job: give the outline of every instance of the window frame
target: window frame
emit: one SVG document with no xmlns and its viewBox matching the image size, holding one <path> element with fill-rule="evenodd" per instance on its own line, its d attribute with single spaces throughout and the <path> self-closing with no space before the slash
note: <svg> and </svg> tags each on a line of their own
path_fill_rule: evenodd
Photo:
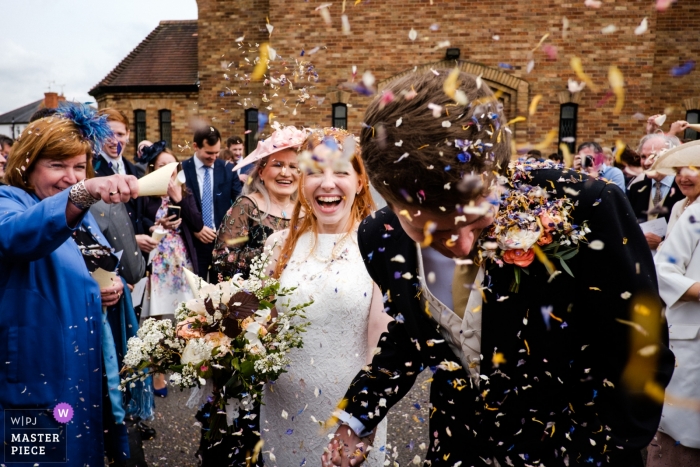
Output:
<svg viewBox="0 0 700 467">
<path fill-rule="evenodd" d="M 700 109 L 690 109 L 686 111 L 685 120 L 689 123 L 695 124 L 700 123 Z M 683 138 L 685 142 L 694 141 L 700 139 L 700 132 L 692 129 L 686 129 L 683 134 Z"/>
<path fill-rule="evenodd" d="M 166 141 L 166 147 L 172 148 L 172 111 L 168 109 L 159 109 L 159 123 L 160 139 Z M 164 117 L 166 114 L 168 118 L 166 122 Z"/>
<path fill-rule="evenodd" d="M 258 119 L 259 111 L 257 108 L 250 108 L 245 110 L 245 139 L 244 143 L 245 145 L 245 153 L 249 154 L 256 149 L 257 145 L 257 136 L 259 121 Z M 256 115 L 254 119 L 251 118 L 252 115 Z"/>
<path fill-rule="evenodd" d="M 332 111 L 331 118 L 332 120 L 331 125 L 332 127 L 347 130 L 348 124 L 348 108 L 347 104 L 340 102 L 332 104 Z M 344 109 L 344 117 L 336 117 L 336 109 Z"/>
<path fill-rule="evenodd" d="M 142 109 L 135 109 L 134 112 L 134 155 L 137 155 L 138 146 L 140 142 L 147 139 L 146 133 L 147 131 L 147 117 L 146 110 Z"/>
<path fill-rule="evenodd" d="M 557 150 L 560 155 L 561 153 L 561 144 L 563 143 L 567 145 L 571 154 L 575 154 L 576 152 L 577 129 L 578 121 L 578 112 L 579 104 L 571 102 L 560 104 L 560 113 L 558 131 L 558 146 Z M 564 120 L 569 120 L 573 121 L 571 134 L 562 134 L 563 124 Z M 564 119 L 564 112 L 569 109 L 573 109 L 573 117 Z M 573 142 L 567 142 L 563 141 L 563 138 L 573 138 Z"/>
</svg>

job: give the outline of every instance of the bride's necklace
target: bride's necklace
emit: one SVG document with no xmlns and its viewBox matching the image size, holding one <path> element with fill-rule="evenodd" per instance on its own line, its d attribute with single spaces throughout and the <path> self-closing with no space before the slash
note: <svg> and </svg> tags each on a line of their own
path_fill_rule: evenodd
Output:
<svg viewBox="0 0 700 467">
<path fill-rule="evenodd" d="M 352 235 L 354 231 L 346 233 L 334 246 L 329 257 L 321 257 L 316 254 L 316 241 L 315 236 L 313 242 L 311 246 L 311 256 L 318 261 L 322 263 L 328 263 L 332 261 L 337 260 L 341 256 L 344 247 L 348 240 Z"/>
</svg>

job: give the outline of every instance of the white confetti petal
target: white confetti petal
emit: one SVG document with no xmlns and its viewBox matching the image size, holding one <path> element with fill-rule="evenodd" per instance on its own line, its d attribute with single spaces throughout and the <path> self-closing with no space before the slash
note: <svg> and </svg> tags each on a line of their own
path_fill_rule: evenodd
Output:
<svg viewBox="0 0 700 467">
<path fill-rule="evenodd" d="M 604 247 L 604 242 L 603 242 L 599 240 L 594 240 L 589 244 L 589 248 L 598 251 L 602 250 Z"/>
<path fill-rule="evenodd" d="M 534 59 L 529 61 L 526 68 L 526 72 L 529 74 L 534 69 L 535 63 Z"/>
<path fill-rule="evenodd" d="M 287 418 L 288 420 L 288 412 L 284 410 L 282 410 L 281 415 L 282 418 L 286 420 Z"/>
<path fill-rule="evenodd" d="M 612 24 L 605 27 L 601 30 L 601 33 L 606 34 L 611 34 L 617 31 L 617 27 L 614 25 Z"/>
<path fill-rule="evenodd" d="M 452 126 L 451 122 L 448 120 L 442 122 L 442 127 L 448 128 Z"/>
<path fill-rule="evenodd" d="M 640 24 L 635 30 L 635 35 L 641 35 L 648 31 L 648 19 L 645 17 Z"/>
<path fill-rule="evenodd" d="M 399 127 L 402 123 L 402 118 L 400 118 L 396 120 L 396 127 Z"/>
<path fill-rule="evenodd" d="M 411 29 L 409 32 L 408 36 L 411 41 L 415 41 L 417 38 L 418 34 L 416 30 L 412 28 Z"/>
<path fill-rule="evenodd" d="M 268 23 L 267 25 L 266 23 L 266 27 L 267 29 L 269 34 L 271 34 L 274 28 L 274 26 Z"/>
<path fill-rule="evenodd" d="M 401 255 L 399 254 L 392 258 L 391 259 L 392 262 L 405 263 L 405 258 Z"/>
</svg>

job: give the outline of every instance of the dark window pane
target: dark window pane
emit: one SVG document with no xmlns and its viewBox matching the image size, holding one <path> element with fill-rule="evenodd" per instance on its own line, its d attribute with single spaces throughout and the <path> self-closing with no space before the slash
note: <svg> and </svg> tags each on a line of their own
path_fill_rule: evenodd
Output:
<svg viewBox="0 0 700 467">
<path fill-rule="evenodd" d="M 257 145 L 257 141 L 256 137 L 258 130 L 258 110 L 253 108 L 245 110 L 245 128 L 246 132 L 245 137 L 245 145 L 246 155 L 250 154 L 255 149 Z"/>
<path fill-rule="evenodd" d="M 166 145 L 168 148 L 172 148 L 172 136 L 171 111 L 167 110 L 159 110 L 160 139 L 166 141 Z"/>
<path fill-rule="evenodd" d="M 575 152 L 576 144 L 577 116 L 578 104 L 568 103 L 566 104 L 562 104 L 560 110 L 559 135 L 559 144 L 564 143 L 568 146 L 569 150 L 572 154 Z"/>
<path fill-rule="evenodd" d="M 700 110 L 695 109 L 687 111 L 686 116 L 686 122 L 694 124 L 700 123 Z M 684 133 L 684 140 L 689 141 L 696 140 L 700 139 L 700 132 L 690 129 L 686 129 Z"/>
<path fill-rule="evenodd" d="M 343 103 L 337 103 L 332 105 L 332 127 L 343 129 L 347 129 L 347 105 Z"/>
<path fill-rule="evenodd" d="M 146 110 L 134 110 L 135 132 L 135 142 L 134 146 L 135 154 L 139 143 L 146 139 Z"/>
</svg>

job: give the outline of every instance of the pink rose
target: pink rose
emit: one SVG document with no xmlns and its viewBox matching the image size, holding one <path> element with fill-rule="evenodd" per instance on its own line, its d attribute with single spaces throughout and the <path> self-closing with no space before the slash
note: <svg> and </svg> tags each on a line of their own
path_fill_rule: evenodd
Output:
<svg viewBox="0 0 700 467">
<path fill-rule="evenodd" d="M 200 338 L 204 336 L 204 332 L 199 328 L 193 328 L 191 324 L 197 321 L 201 323 L 206 323 L 206 318 L 200 315 L 199 316 L 191 317 L 186 318 L 185 320 L 177 324 L 176 328 L 177 336 L 183 338 L 183 339 Z"/>
</svg>

